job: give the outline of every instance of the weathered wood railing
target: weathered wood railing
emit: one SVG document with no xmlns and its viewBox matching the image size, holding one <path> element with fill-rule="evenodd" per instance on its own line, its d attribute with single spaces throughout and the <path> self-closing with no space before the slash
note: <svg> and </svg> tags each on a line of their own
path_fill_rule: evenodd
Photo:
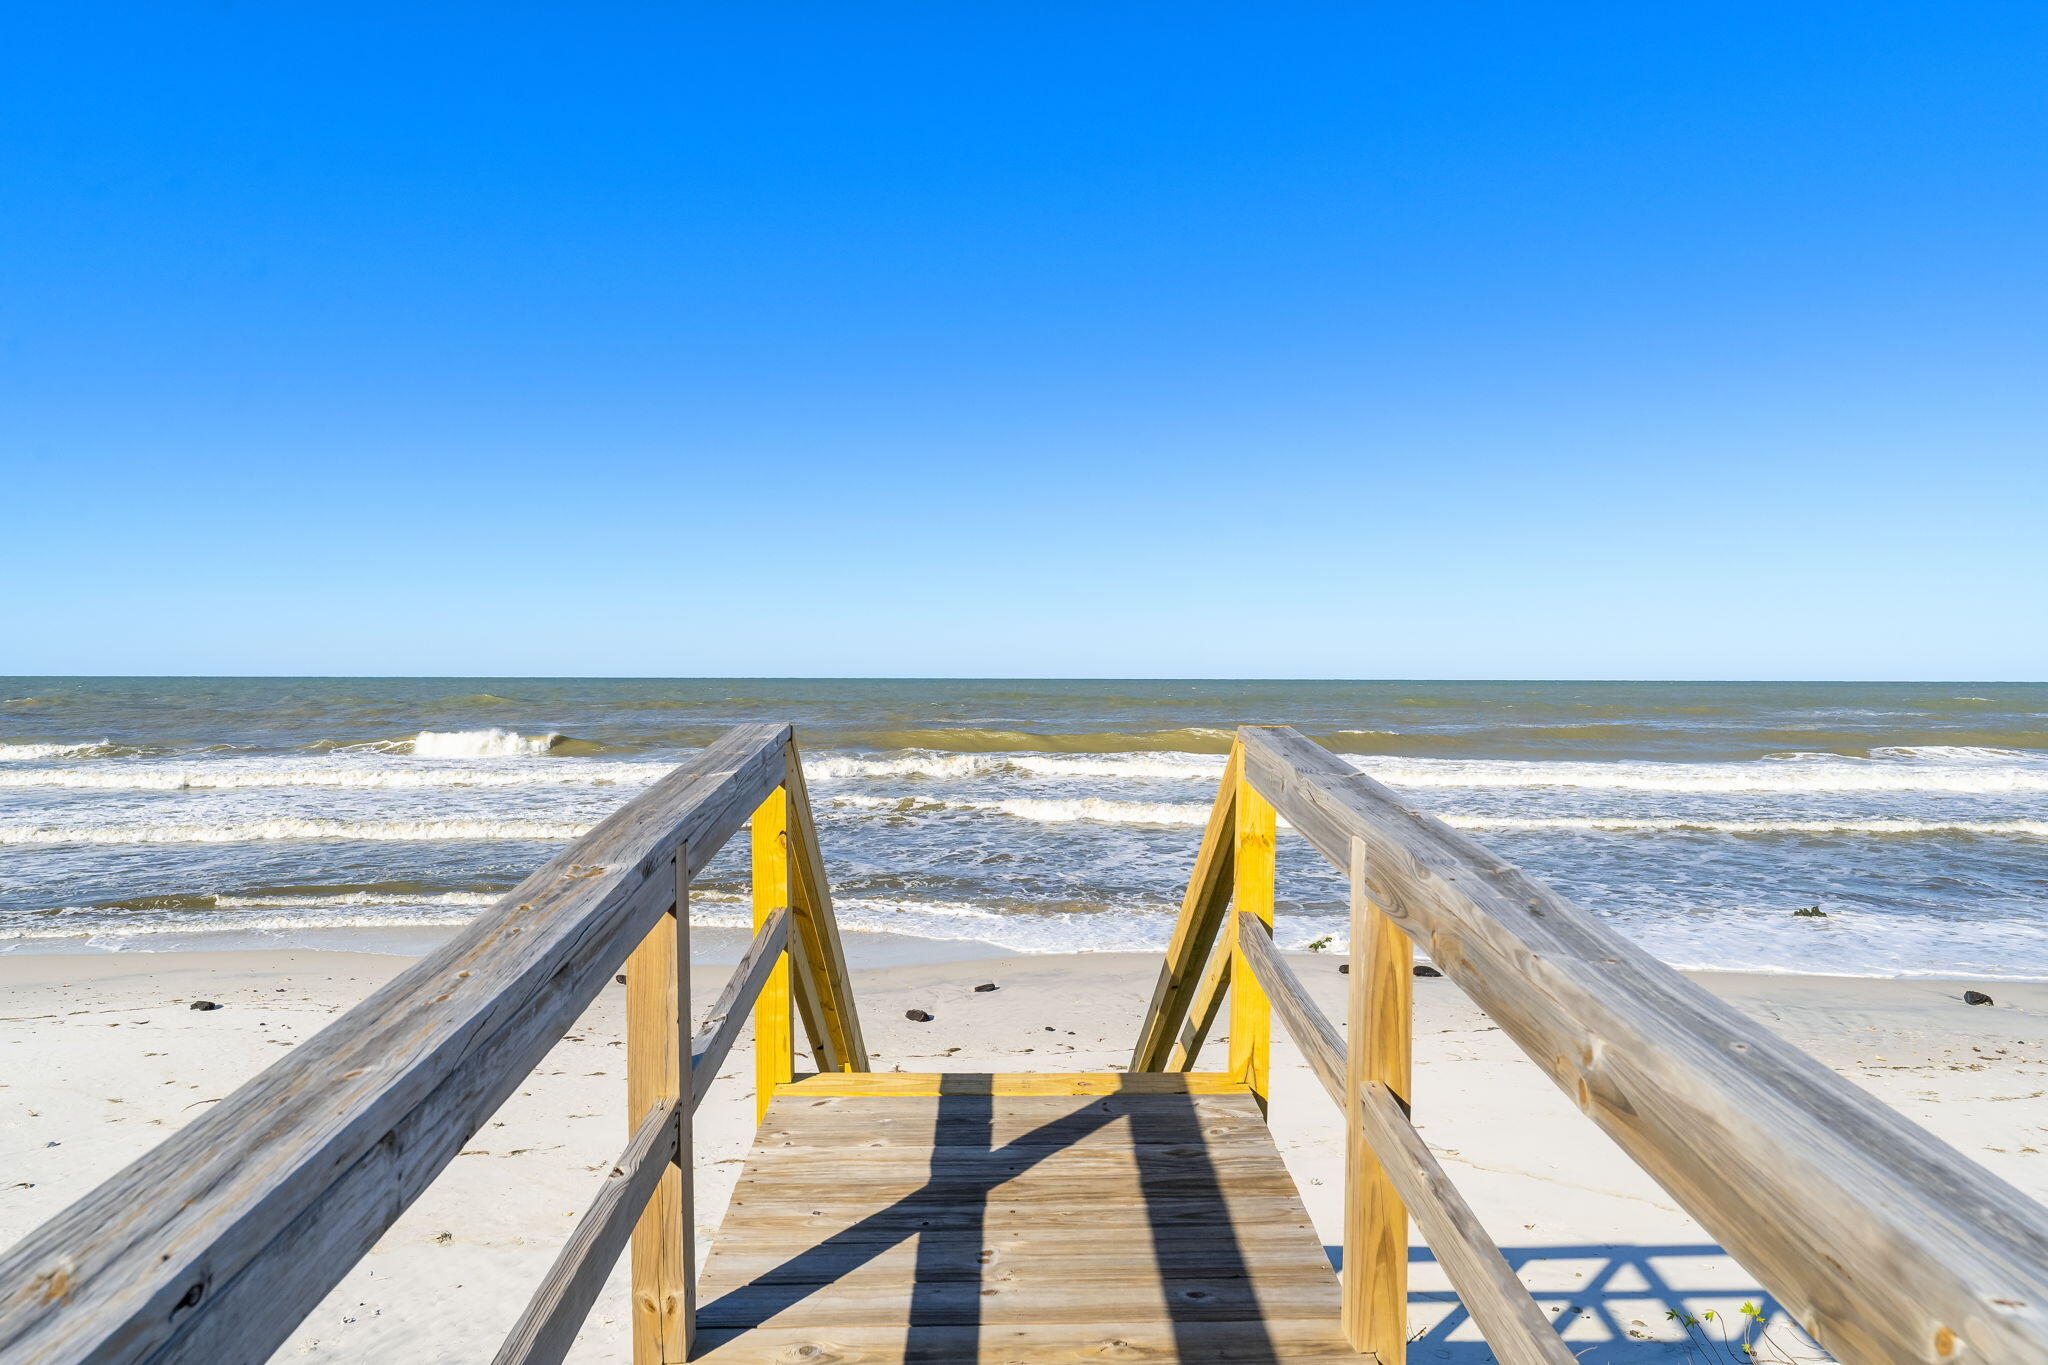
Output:
<svg viewBox="0 0 2048 1365">
<path fill-rule="evenodd" d="M 1489 1345 L 1504 1362 L 1563 1362 L 1572 1359 L 1408 1122 L 1412 945 L 1418 945 L 1625 1151 L 1736 1257 L 1818 1342 L 1845 1362 L 2048 1363 L 2048 1210 L 1633 945 L 1544 886 L 1285 726 L 1240 729 L 1133 1060 L 1132 1070 L 1191 1070 L 1227 992 L 1230 998 L 1229 1066 L 1263 1098 L 1268 1084 L 1271 1016 L 1276 1007 L 1308 1064 L 1348 1115 L 1343 1312 L 1353 1344 L 1394 1365 L 1405 1359 L 1407 1219 L 1411 1212 Z M 1272 946 L 1276 816 L 1349 875 L 1352 898 L 1348 1046 Z"/>
<path fill-rule="evenodd" d="M 264 1362 L 513 1091 L 625 963 L 630 1142 L 496 1358 L 499 1365 L 560 1361 L 628 1239 L 632 1247 L 632 1330 L 636 1365 L 671 1365 L 689 1358 L 693 1311 L 691 1115 L 752 1010 L 762 1089 L 794 1074 L 792 1017 L 800 1017 L 820 1071 L 868 1070 L 795 745 L 787 725 L 746 725 L 731 730 L 520 884 L 493 911 L 0 1257 L 0 1360 L 43 1365 Z M 690 1036 L 688 883 L 751 816 L 755 938 L 702 1029 Z"/>
</svg>

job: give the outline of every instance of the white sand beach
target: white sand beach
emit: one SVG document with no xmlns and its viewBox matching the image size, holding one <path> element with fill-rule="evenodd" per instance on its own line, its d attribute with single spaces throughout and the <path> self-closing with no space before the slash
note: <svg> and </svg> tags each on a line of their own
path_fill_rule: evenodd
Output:
<svg viewBox="0 0 2048 1365">
<path fill-rule="evenodd" d="M 0 956 L 0 1243 L 18 1238 L 332 1020 L 412 959 L 349 952 L 256 951 Z M 1762 1300 L 1753 1280 L 1621 1154 L 1445 979 L 1417 980 L 1415 1119 L 1438 1156 L 1584 1361 L 1719 1360 L 1666 1316 Z M 480 1359 L 509 1326 L 624 1143 L 622 991 L 613 987 L 279 1354 L 279 1358 L 406 1363 Z M 2048 1199 L 2048 984 L 1708 974 L 1694 978 L 2034 1197 Z M 877 1070 L 1104 1070 L 1122 1067 L 1159 963 L 1150 955 L 1096 953 L 1006 957 L 855 969 L 857 994 Z M 1276 1053 L 1273 1126 L 1326 1244 L 1340 1241 L 1342 1158 L 1337 1114 L 1283 1037 Z M 697 1119 L 699 1250 L 716 1229 L 752 1129 L 751 1055 L 742 1047 L 728 1061 Z M 1491 1358 L 1415 1239 L 1413 1360 L 1476 1365 Z M 589 1362 L 628 1360 L 622 1276 L 615 1276 L 572 1359 Z M 1293 961 L 1334 1019 L 1342 1020 L 1345 979 L 1335 958 L 1301 953 Z M 695 975 L 701 1010 L 729 969 L 705 965 Z M 1822 1358 L 1780 1328 L 1785 1360 Z M 1962 1003 L 1972 983 L 1995 998 L 1987 1007 Z M 928 1024 L 905 1019 L 912 1007 L 934 1015 Z"/>
</svg>

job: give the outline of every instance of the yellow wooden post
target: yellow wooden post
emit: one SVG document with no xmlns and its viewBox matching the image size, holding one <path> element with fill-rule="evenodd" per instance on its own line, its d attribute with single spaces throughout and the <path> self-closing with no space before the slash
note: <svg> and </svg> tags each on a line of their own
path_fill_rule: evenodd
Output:
<svg viewBox="0 0 2048 1365">
<path fill-rule="evenodd" d="M 1351 1343 L 1358 1351 L 1376 1353 L 1381 1365 L 1404 1365 L 1407 1334 L 1408 1217 L 1406 1207 L 1367 1141 L 1362 1123 L 1362 1090 L 1370 1082 L 1382 1083 L 1406 1106 L 1412 1088 L 1412 949 L 1408 938 L 1369 900 L 1366 888 L 1367 859 L 1363 841 L 1353 839 L 1351 851 L 1351 969 L 1348 999 L 1346 1193 L 1342 1282 L 1342 1324 Z"/>
<path fill-rule="evenodd" d="M 1241 774 L 1234 813 L 1233 906 L 1236 911 L 1253 915 L 1271 928 L 1274 908 L 1276 811 Z M 1229 1071 L 1249 1086 L 1263 1112 L 1267 1104 L 1270 1068 L 1271 1006 L 1242 953 L 1237 934 L 1237 917 L 1231 916 L 1231 1000 L 1229 1034 Z"/>
<path fill-rule="evenodd" d="M 676 865 L 676 902 L 629 957 L 627 964 L 627 1055 L 628 1131 L 635 1130 L 653 1108 L 690 1094 L 687 861 L 679 849 Z M 680 1106 L 677 1159 L 665 1170 L 634 1227 L 631 1239 L 631 1320 L 634 1365 L 679 1365 L 690 1358 L 694 1313 L 694 1257 L 690 1105 Z"/>
<path fill-rule="evenodd" d="M 790 956 L 785 949 L 768 980 L 753 1011 L 756 1070 L 757 1122 L 764 1118 L 776 1086 L 794 1078 L 794 1050 Z M 753 922 L 757 933 L 774 911 L 790 907 L 793 901 L 789 833 L 789 799 L 787 789 L 779 786 L 753 813 L 751 827 Z"/>
</svg>

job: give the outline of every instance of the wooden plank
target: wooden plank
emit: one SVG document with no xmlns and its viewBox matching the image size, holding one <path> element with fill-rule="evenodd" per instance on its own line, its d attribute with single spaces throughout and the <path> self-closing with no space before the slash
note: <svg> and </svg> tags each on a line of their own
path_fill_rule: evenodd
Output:
<svg viewBox="0 0 2048 1365">
<path fill-rule="evenodd" d="M 1233 903 L 1237 911 L 1232 925 L 1241 925 L 1247 916 L 1270 931 L 1274 908 L 1276 815 L 1274 807 L 1241 777 L 1236 801 Z M 1264 1108 L 1269 1093 L 1270 1067 L 1271 1007 L 1247 968 L 1238 931 L 1232 930 L 1232 945 L 1228 1071 L 1246 1083 Z"/>
<path fill-rule="evenodd" d="M 1108 1201 L 1099 1207 L 1133 1207 L 1141 1194 L 1155 1200 L 1223 1198 L 1219 1185 L 1233 1198 L 1284 1199 L 1296 1191 L 1284 1166 L 1250 1162 L 1156 1160 L 1139 1168 L 1129 1160 L 1084 1166 L 1079 1159 L 1059 1161 L 1068 1183 L 1057 1187 L 1041 1179 L 1047 1154 L 1043 1148 L 1004 1156 L 960 1156 L 957 1149 L 941 1170 L 917 1172 L 891 1162 L 857 1162 L 849 1157 L 844 1170 L 835 1172 L 828 1163 L 802 1172 L 777 1170 L 766 1176 L 741 1175 L 733 1194 L 753 1207 L 779 1206 L 800 1209 L 827 1203 L 842 1207 L 853 1201 L 877 1208 L 908 1199 L 930 1207 L 953 1199 L 977 1200 L 986 1195 L 1018 1210 L 1035 1202 L 1063 1206 L 1092 1201 Z M 852 1196 L 836 1196 L 835 1186 L 846 1181 L 858 1182 L 863 1188 Z"/>
<path fill-rule="evenodd" d="M 1285 1227 L 1281 1234 L 1233 1228 L 1230 1240 L 1176 1240 L 1159 1244 L 1138 1217 L 1122 1227 L 1128 1236 L 1110 1236 L 1111 1229 L 1073 1230 L 1060 1238 L 1041 1238 L 1030 1232 L 972 1238 L 963 1257 L 929 1257 L 916 1238 L 894 1238 L 885 1242 L 827 1238 L 815 1246 L 721 1238 L 715 1276 L 705 1278 L 705 1298 L 746 1285 L 816 1285 L 913 1275 L 925 1283 L 1028 1280 L 1050 1262 L 1077 1281 L 1103 1281 L 1142 1269 L 1164 1281 L 1246 1279 L 1255 1285 L 1317 1281 L 1329 1286 L 1329 1259 L 1316 1247 L 1310 1257 L 1299 1257 L 1300 1230 Z"/>
<path fill-rule="evenodd" d="M 929 1325 L 1039 1323 L 1110 1320 L 1169 1323 L 1321 1318 L 1335 1327 L 1338 1309 L 1338 1284 L 1326 1264 L 1319 1280 L 1308 1283 L 1258 1283 L 1239 1277 L 1176 1280 L 1163 1286 L 1153 1267 L 1135 1266 L 1095 1278 L 1063 1273 L 1051 1265 L 1031 1280 L 985 1278 L 979 1282 L 918 1280 L 913 1266 L 908 1274 L 889 1278 L 849 1276 L 827 1285 L 753 1284 L 707 1300 L 698 1309 L 702 1327 L 806 1327 L 830 1329 L 909 1322 Z M 979 1253 L 973 1246 L 962 1246 L 960 1256 L 969 1262 Z"/>
<path fill-rule="evenodd" d="M 1349 864 L 1354 837 L 1366 847 L 1368 893 L 1380 908 L 1830 1351 L 1842 1359 L 1925 1362 L 2048 1360 L 2048 1210 L 1632 944 L 1531 877 L 1425 814 L 1292 730 L 1242 730 L 1247 774 L 1297 831 L 1341 866 Z"/>
<path fill-rule="evenodd" d="M 691 1093 L 689 1023 L 688 883 L 678 876 L 675 910 L 661 918 L 626 963 L 627 1113 L 646 1115 Z M 688 1359 L 695 1260 L 690 1190 L 693 1162 L 680 1158 L 661 1173 L 631 1232 L 631 1322 L 635 1365 L 678 1365 Z M 692 1104 L 680 1106 L 680 1152 L 688 1155 Z M 572 1328 L 560 1339 L 563 1352 L 575 1335 Z"/>
<path fill-rule="evenodd" d="M 682 845 L 694 875 L 781 778 L 785 725 L 738 726 L 604 821 L 464 930 L 160 1145 L 32 1233 L 0 1259 L 0 1356 L 51 1365 L 263 1361 L 523 1080 L 673 902 L 672 851 Z"/>
<path fill-rule="evenodd" d="M 1174 1042 L 1163 1069 L 1180 1072 L 1191 1071 L 1196 1066 L 1230 984 L 1233 954 L 1225 947 L 1219 946 L 1213 951 L 1179 1037 Z"/>
<path fill-rule="evenodd" d="M 676 1096 L 668 1096 L 639 1123 L 627 1148 L 494 1359 L 493 1365 L 557 1365 L 567 1354 L 621 1250 L 645 1222 L 640 1212 L 663 1180 L 676 1168 L 681 1123 L 687 1123 L 687 1110 Z M 638 1298 L 642 1288 L 636 1274 L 636 1358 L 640 1343 Z M 667 1336 L 656 1335 L 654 1345 L 660 1348 Z"/>
<path fill-rule="evenodd" d="M 714 1365 L 784 1365 L 798 1361 L 846 1365 L 932 1365 L 1069 1365 L 1106 1360 L 1133 1362 L 1201 1361 L 1206 1365 L 1369 1365 L 1369 1359 L 1354 1354 L 1335 1327 L 1318 1319 L 1302 1322 L 1271 1318 L 1255 1323 L 1129 1323 L 1114 1315 L 1102 1322 L 968 1327 L 893 1326 L 834 1329 L 717 1329 L 704 1332 L 698 1360 Z"/>
<path fill-rule="evenodd" d="M 727 1215 L 728 1228 L 785 1230 L 815 1242 L 842 1240 L 858 1223 L 862 1239 L 881 1241 L 933 1232 L 979 1231 L 992 1226 L 1100 1230 L 1109 1222 L 1099 1198 L 1063 1200 L 1044 1191 L 1022 1199 L 1011 1186 L 1000 1186 L 983 1201 L 917 1200 L 892 1192 L 885 1198 L 870 1198 L 860 1192 L 822 1201 L 793 1194 L 736 1197 Z M 1145 1200 L 1142 1214 L 1131 1213 L 1162 1236 L 1214 1236 L 1220 1223 L 1239 1228 L 1310 1227 L 1296 1191 L 1281 1195 L 1241 1193 L 1225 1187 L 1220 1194 Z"/>
<path fill-rule="evenodd" d="M 777 955 L 753 1009 L 757 1120 L 764 1116 L 777 1086 L 789 1082 L 794 1075 L 793 1001 L 789 951 Z M 790 910 L 793 898 L 788 829 L 789 802 L 787 788 L 780 786 L 763 799 L 751 818 L 751 862 L 754 929 L 758 932 L 776 912 Z M 782 758 L 786 780 L 787 754 Z"/>
<path fill-rule="evenodd" d="M 834 1068 L 865 1073 L 870 1065 L 848 972 L 798 748 L 793 739 L 787 747 L 785 789 L 789 794 L 791 846 L 796 881 L 799 933 L 807 962 L 811 963 L 823 1025 L 830 1040 Z"/>
<path fill-rule="evenodd" d="M 805 1097 L 789 1086 L 779 1094 L 738 1182 L 704 1274 L 700 1359 L 735 1361 L 870 1359 L 894 1361 L 1154 1359 L 1169 1360 L 1359 1360 L 1340 1334 L 1337 1278 L 1248 1090 L 1222 1095 L 1127 1093 L 1104 1097 L 992 1095 L 986 1083 L 976 1092 L 925 1098 Z M 902 1130 L 877 1143 L 871 1129 L 900 1113 L 929 1133 L 947 1125 L 952 1140 L 919 1147 Z M 996 1141 L 997 1128 L 1037 1141 Z"/>
<path fill-rule="evenodd" d="M 1249 1091 L 1243 1080 L 1223 1073 L 968 1073 L 906 1073 L 814 1074 L 778 1087 L 777 1095 L 818 1096 L 928 1097 L 942 1095 L 988 1094 L 997 1096 L 1147 1094 L 1240 1094 Z"/>
<path fill-rule="evenodd" d="M 729 1051 L 748 1022 L 751 1009 L 766 986 L 787 945 L 790 916 L 786 910 L 772 913 L 754 936 L 745 955 L 735 967 L 722 993 L 692 1040 L 692 1108 L 701 1103 Z"/>
<path fill-rule="evenodd" d="M 1161 973 L 1140 1028 L 1130 1067 L 1131 1071 L 1183 1070 L 1165 1065 L 1168 1056 L 1182 1036 L 1199 977 L 1212 957 L 1232 888 L 1236 794 L 1238 790 L 1241 758 L 1234 743 L 1206 826 Z"/>
<path fill-rule="evenodd" d="M 1371 902 L 1366 892 L 1367 870 L 1365 847 L 1354 839 L 1349 879 L 1352 970 L 1347 1002 L 1349 1035 L 1348 1064 L 1341 1102 L 1346 1112 L 1346 1190 L 1343 1273 L 1345 1331 L 1355 1346 L 1378 1355 L 1383 1365 L 1402 1365 L 1406 1357 L 1409 1253 L 1408 1209 L 1368 1135 L 1362 1110 L 1367 1085 L 1383 1085 L 1405 1106 L 1412 1087 L 1412 945 Z"/>
<path fill-rule="evenodd" d="M 962 1115 L 946 1097 L 891 1098 L 884 1104 L 852 1099 L 813 1099 L 804 1101 L 788 1125 L 778 1119 L 783 1110 L 773 1109 L 754 1137 L 754 1149 L 762 1152 L 905 1146 L 1129 1146 L 1134 1138 L 1127 1121 L 1135 1107 L 1151 1104 L 1157 1097 L 1116 1094 L 1105 1096 L 1045 1096 L 1005 1097 L 985 1115 Z M 1245 1091 L 1236 1095 L 1187 1097 L 1189 1121 L 1200 1132 L 1203 1141 L 1216 1148 L 1268 1141 L 1266 1127 Z M 1076 1135 L 1072 1120 L 1099 1117 L 1109 1121 Z"/>
</svg>

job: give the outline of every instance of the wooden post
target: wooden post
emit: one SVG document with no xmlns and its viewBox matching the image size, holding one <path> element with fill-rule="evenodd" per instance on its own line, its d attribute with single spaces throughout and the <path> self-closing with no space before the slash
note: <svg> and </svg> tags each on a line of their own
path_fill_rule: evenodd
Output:
<svg viewBox="0 0 2048 1365">
<path fill-rule="evenodd" d="M 794 1079 L 794 1048 L 790 954 L 783 951 L 753 1011 L 756 1075 L 757 1123 L 764 1118 L 776 1087 Z M 754 927 L 757 933 L 775 911 L 790 908 L 794 900 L 789 842 L 789 795 L 786 787 L 779 787 L 762 802 L 752 815 L 751 834 Z"/>
<path fill-rule="evenodd" d="M 1271 929 L 1274 910 L 1276 813 L 1274 807 L 1241 776 L 1234 812 L 1233 905 L 1238 912 L 1251 914 Z M 1263 1113 L 1268 1103 L 1270 1063 L 1271 1005 L 1244 957 L 1233 916 L 1231 934 L 1229 1072 L 1249 1085 Z"/>
<path fill-rule="evenodd" d="M 679 847 L 675 863 L 675 901 L 626 962 L 628 1132 L 637 1128 L 654 1108 L 691 1095 L 687 858 Z M 677 1157 L 662 1174 L 631 1233 L 631 1317 L 634 1365 L 680 1365 L 690 1357 L 694 1312 L 694 1220 L 692 1190 L 691 1106 L 686 1102 L 678 1105 Z"/>
<path fill-rule="evenodd" d="M 1362 839 L 1351 844 L 1350 885 L 1351 970 L 1348 996 L 1346 1192 L 1342 1278 L 1342 1324 L 1351 1344 L 1362 1353 L 1376 1353 L 1381 1365 L 1404 1365 L 1407 1334 L 1408 1211 L 1366 1136 L 1363 1111 L 1365 1087 L 1375 1082 L 1385 1086 L 1406 1108 L 1411 1090 L 1412 1043 L 1412 949 L 1408 938 L 1369 900 L 1366 889 L 1367 856 Z"/>
</svg>

